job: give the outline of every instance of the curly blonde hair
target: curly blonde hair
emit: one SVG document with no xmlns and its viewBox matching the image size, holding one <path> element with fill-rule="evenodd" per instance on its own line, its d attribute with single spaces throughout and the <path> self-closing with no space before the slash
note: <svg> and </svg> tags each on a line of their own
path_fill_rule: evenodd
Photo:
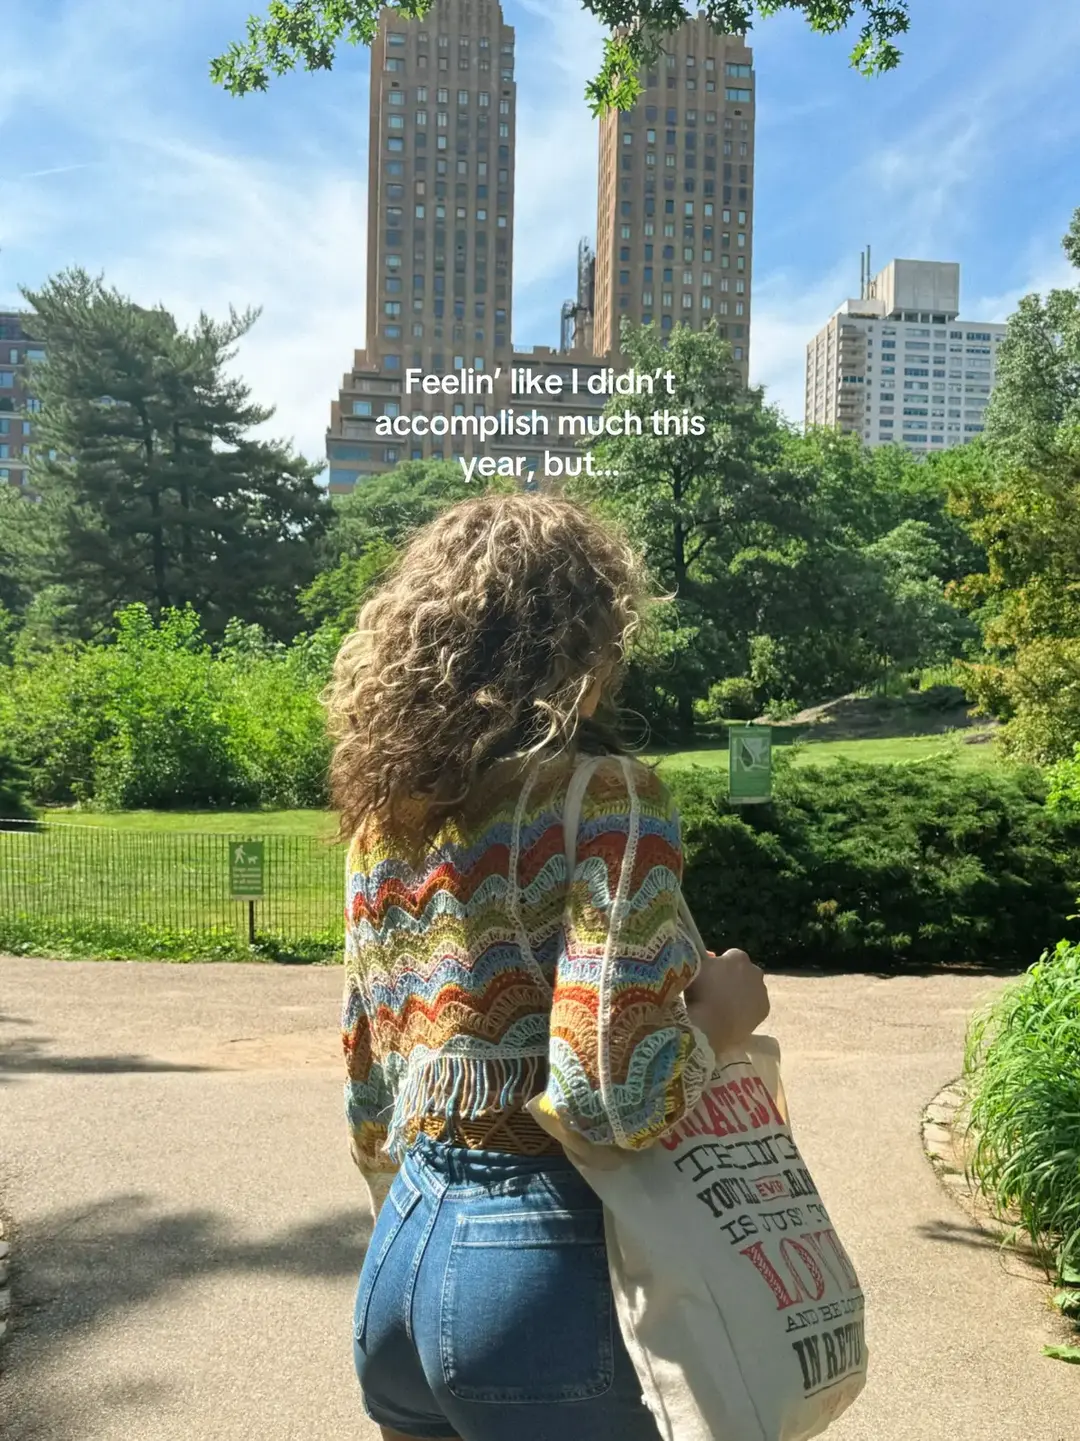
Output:
<svg viewBox="0 0 1080 1441">
<path fill-rule="evenodd" d="M 448 817 L 464 813 L 480 779 L 496 762 L 571 748 L 619 750 L 609 711 L 630 638 L 641 624 L 649 590 L 643 564 L 625 538 L 586 509 L 566 498 L 518 494 L 487 494 L 453 505 L 416 533 L 340 648 L 325 699 L 336 745 L 331 765 L 331 793 L 346 840 L 374 819 L 383 835 L 412 853 L 424 848 Z M 584 721 L 579 708 L 597 685 L 602 691 L 596 720 Z"/>
</svg>

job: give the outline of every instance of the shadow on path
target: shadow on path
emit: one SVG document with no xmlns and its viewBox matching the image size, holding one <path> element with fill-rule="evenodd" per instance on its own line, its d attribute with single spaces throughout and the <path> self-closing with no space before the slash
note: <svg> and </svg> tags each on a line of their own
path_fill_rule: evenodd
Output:
<svg viewBox="0 0 1080 1441">
<path fill-rule="evenodd" d="M 221 1069 L 213 1066 L 170 1062 L 132 1055 L 67 1056 L 48 1052 L 46 1039 L 38 1037 L 21 1037 L 14 1040 L 6 1040 L 0 1047 L 0 1084 L 24 1075 L 39 1073 L 98 1074 L 174 1072 L 207 1072 Z M 12 1018 L 0 1017 L 0 1021 L 12 1024 Z"/>
<path fill-rule="evenodd" d="M 13 1301 L 14 1333 L 0 1380 L 0 1413 L 5 1419 L 4 1436 L 12 1441 L 76 1441 L 75 1397 L 62 1385 L 31 1384 L 35 1369 L 44 1365 L 53 1377 L 64 1374 L 60 1359 L 70 1336 L 118 1318 L 145 1303 L 159 1300 L 188 1282 L 210 1274 L 254 1275 L 265 1273 L 302 1278 L 355 1279 L 362 1261 L 371 1223 L 358 1207 L 343 1208 L 271 1239 L 239 1240 L 224 1217 L 202 1208 L 174 1214 L 154 1214 L 152 1196 L 132 1192 L 50 1214 L 44 1221 L 20 1227 Z M 157 1383 L 147 1377 L 130 1396 L 99 1393 L 94 1404 L 144 1406 L 152 1402 Z"/>
<path fill-rule="evenodd" d="M 973 1248 L 995 1250 L 1000 1249 L 1000 1242 L 990 1234 L 974 1224 L 966 1224 L 945 1220 L 938 1220 L 920 1225 L 916 1229 L 918 1234 L 925 1239 Z"/>
</svg>

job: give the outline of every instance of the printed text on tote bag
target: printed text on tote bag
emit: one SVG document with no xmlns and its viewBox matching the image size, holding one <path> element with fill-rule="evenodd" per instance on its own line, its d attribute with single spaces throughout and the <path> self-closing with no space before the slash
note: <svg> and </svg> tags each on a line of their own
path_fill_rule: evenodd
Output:
<svg viewBox="0 0 1080 1441">
<path fill-rule="evenodd" d="M 714 1079 L 693 1111 L 662 1141 L 683 1184 L 694 1187 L 697 1198 L 715 1219 L 718 1235 L 722 1235 L 772 1293 L 799 1362 L 806 1397 L 827 1391 L 863 1365 L 864 1301 L 857 1277 L 788 1129 L 763 1081 L 743 1063 L 725 1068 L 725 1080 Z"/>
</svg>

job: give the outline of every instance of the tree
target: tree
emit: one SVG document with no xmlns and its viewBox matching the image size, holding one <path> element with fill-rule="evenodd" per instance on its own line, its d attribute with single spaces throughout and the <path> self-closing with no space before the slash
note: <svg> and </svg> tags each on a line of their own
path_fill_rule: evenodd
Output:
<svg viewBox="0 0 1080 1441">
<path fill-rule="evenodd" d="M 35 367 L 35 390 L 42 406 L 31 463 L 32 480 L 49 516 L 48 539 L 31 562 L 36 589 L 61 585 L 72 599 L 76 633 L 91 635 L 106 631 L 120 606 L 143 601 L 154 614 L 190 605 L 198 610 L 210 635 L 220 635 L 231 615 L 263 624 L 275 634 L 292 634 L 298 625 L 294 595 L 315 573 L 314 549 L 328 518 L 328 503 L 314 480 L 319 470 L 280 442 L 257 441 L 247 433 L 274 413 L 251 402 L 248 386 L 225 373 L 237 343 L 257 320 L 257 312 L 233 313 L 222 324 L 203 314 L 190 330 L 183 330 L 163 307 L 143 308 L 78 268 L 52 277 L 39 291 L 24 291 L 48 359 Z"/>
<path fill-rule="evenodd" d="M 927 522 L 910 518 L 865 548 L 870 588 L 864 637 L 885 677 L 892 668 L 908 669 L 952 662 L 977 635 L 977 628 L 948 600 L 942 574 L 947 565 L 941 548 Z"/>
<path fill-rule="evenodd" d="M 299 596 L 299 607 L 305 618 L 316 627 L 326 625 L 342 636 L 353 626 L 361 606 L 387 573 L 397 558 L 399 552 L 385 540 L 375 539 L 359 558 L 344 554 L 332 568 L 322 571 Z"/>
<path fill-rule="evenodd" d="M 862 22 L 850 62 L 862 74 L 871 75 L 896 68 L 901 57 L 895 41 L 909 29 L 908 0 L 706 0 L 701 7 L 678 0 L 582 0 L 583 6 L 612 32 L 605 42 L 601 71 L 586 87 L 586 97 L 594 115 L 612 108 L 630 110 L 641 92 L 639 70 L 657 62 L 667 37 L 700 12 L 718 33 L 741 34 L 751 30 L 756 17 L 766 18 L 785 10 L 801 13 L 815 32 L 825 34 L 839 33 L 857 18 Z M 340 44 L 371 44 L 377 33 L 382 0 L 270 0 L 265 18 L 249 16 L 246 41 L 232 43 L 224 54 L 211 61 L 211 78 L 235 96 L 268 89 L 270 75 L 281 76 L 301 66 L 308 71 L 330 70 Z M 433 9 L 435 0 L 391 0 L 390 6 L 407 19 L 421 19 Z"/>
<path fill-rule="evenodd" d="M 18 488 L 4 483 L 0 488 L 0 608 L 9 613 L 20 613 L 30 600 L 22 554 L 26 527 L 24 523 L 33 507 Z"/>
<path fill-rule="evenodd" d="M 449 461 L 405 461 L 393 470 L 365 478 L 348 494 L 334 498 L 331 524 L 319 548 L 320 568 L 347 556 L 358 560 L 376 540 L 398 548 L 409 534 L 432 519 L 448 505 L 478 493 L 478 484 L 466 482 L 461 466 Z"/>
<path fill-rule="evenodd" d="M 1024 297 L 1009 322 L 1006 338 L 1000 347 L 996 379 L 986 418 L 987 443 L 998 456 L 1033 466 L 1073 449 L 1080 424 L 1080 287 L 1054 289 L 1044 298 L 1036 294 Z M 1074 267 L 1080 272 L 1080 208 L 1076 210 L 1062 246 Z"/>
<path fill-rule="evenodd" d="M 1006 721 L 1005 745 L 1032 760 L 1046 763 L 1065 757 L 1080 738 L 1080 288 L 1022 299 L 1001 346 L 997 379 L 989 409 L 985 438 L 942 461 L 950 488 L 950 505 L 986 553 L 986 567 L 967 576 L 955 586 L 956 599 L 981 621 L 985 654 L 968 672 L 968 683 L 978 704 Z M 1063 243 L 1070 260 L 1080 271 L 1080 209 Z"/>
<path fill-rule="evenodd" d="M 5 822 L 27 822 L 33 819 L 34 811 L 28 797 L 30 778 L 26 769 L 16 760 L 6 740 L 0 742 L 0 829 L 5 829 Z"/>
<path fill-rule="evenodd" d="M 640 375 L 672 375 L 655 394 L 613 397 L 606 414 L 634 416 L 642 434 L 615 435 L 595 443 L 592 475 L 586 474 L 570 488 L 618 520 L 644 554 L 658 587 L 676 598 L 657 611 L 648 642 L 629 678 L 628 699 L 663 733 L 668 712 L 668 728 L 685 738 L 692 729 L 694 699 L 703 699 L 717 679 L 748 675 L 766 699 L 789 699 L 813 686 L 819 694 L 858 680 L 855 645 L 861 618 L 847 581 L 858 562 L 859 542 L 835 516 L 822 487 L 820 459 L 790 432 L 757 392 L 744 389 L 729 346 L 712 326 L 701 332 L 680 326 L 665 345 L 655 328 L 626 329 L 621 343 L 629 365 Z"/>
</svg>

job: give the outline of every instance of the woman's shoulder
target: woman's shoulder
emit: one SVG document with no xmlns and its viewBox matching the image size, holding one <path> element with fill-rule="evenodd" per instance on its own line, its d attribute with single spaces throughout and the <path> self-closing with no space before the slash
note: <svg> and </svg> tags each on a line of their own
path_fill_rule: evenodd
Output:
<svg viewBox="0 0 1080 1441">
<path fill-rule="evenodd" d="M 639 804 L 667 815 L 673 811 L 674 803 L 671 793 L 655 768 L 634 756 L 605 756 L 596 762 L 586 790 L 586 800 L 590 807 L 608 806 L 614 812 L 623 813 L 631 806 L 630 785 Z"/>
</svg>

